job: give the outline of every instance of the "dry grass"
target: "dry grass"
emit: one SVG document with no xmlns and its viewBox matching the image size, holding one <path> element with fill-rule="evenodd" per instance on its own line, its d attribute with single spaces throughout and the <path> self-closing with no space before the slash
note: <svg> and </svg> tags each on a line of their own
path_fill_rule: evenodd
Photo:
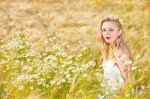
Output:
<svg viewBox="0 0 150 99">
<path fill-rule="evenodd" d="M 96 38 L 98 31 L 98 27 L 100 20 L 100 18 L 106 15 L 110 14 L 115 15 L 123 19 L 124 21 L 123 25 L 125 33 L 125 39 L 129 46 L 133 55 L 135 61 L 133 67 L 138 69 L 133 70 L 134 75 L 132 76 L 136 78 L 136 86 L 140 86 L 144 85 L 146 91 L 144 96 L 137 94 L 135 98 L 142 97 L 140 98 L 146 97 L 148 91 L 150 91 L 150 84 L 149 86 L 150 81 L 148 77 L 150 75 L 149 70 L 150 72 L 150 58 L 149 60 L 150 52 L 150 12 L 150 0 L 131 0 L 133 1 L 128 0 L 124 1 L 120 0 L 114 1 L 116 0 L 55 0 L 1 0 L 0 3 L 0 44 L 5 45 L 13 39 L 17 33 L 21 33 L 21 38 L 27 41 L 32 42 L 31 45 L 33 48 L 40 52 L 47 52 L 45 51 L 50 50 L 55 43 L 66 46 L 71 46 L 67 51 L 72 51 L 81 45 L 85 45 L 90 48 L 90 52 L 85 54 L 95 54 L 99 53 L 98 42 L 96 42 Z M 92 95 L 90 97 L 90 91 L 88 96 L 84 95 L 86 91 L 74 89 L 75 94 L 68 94 L 68 98 L 69 97 L 75 96 L 79 98 L 80 96 L 84 96 L 83 98 L 87 99 L 91 99 Z M 0 66 L 0 74 L 3 75 L 4 65 Z M 53 93 L 60 93 L 55 88 Z M 3 55 L 1 54 L 0 59 L 3 60 Z M 82 80 L 79 79 L 78 85 Z M 9 52 L 10 55 L 14 52 Z M 87 56 L 82 58 L 89 58 Z M 18 94 L 15 95 L 19 98 Z M 0 79 L 1 82 L 4 79 Z M 100 56 L 95 56 L 96 58 Z M 2 86 L 0 90 L 2 91 Z M 15 88 L 11 90 L 16 90 Z M 29 92 L 24 92 L 25 94 Z M 65 95 L 62 97 L 67 97 Z"/>
</svg>

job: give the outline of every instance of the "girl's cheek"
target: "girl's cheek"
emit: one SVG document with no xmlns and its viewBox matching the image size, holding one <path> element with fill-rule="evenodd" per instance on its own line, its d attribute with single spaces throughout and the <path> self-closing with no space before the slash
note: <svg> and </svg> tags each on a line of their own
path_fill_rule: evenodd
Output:
<svg viewBox="0 0 150 99">
<path fill-rule="evenodd" d="M 115 30 L 112 34 L 113 36 L 117 36 L 117 32 L 116 34 Z"/>
<path fill-rule="evenodd" d="M 102 32 L 103 37 L 106 33 L 104 32 Z"/>
</svg>

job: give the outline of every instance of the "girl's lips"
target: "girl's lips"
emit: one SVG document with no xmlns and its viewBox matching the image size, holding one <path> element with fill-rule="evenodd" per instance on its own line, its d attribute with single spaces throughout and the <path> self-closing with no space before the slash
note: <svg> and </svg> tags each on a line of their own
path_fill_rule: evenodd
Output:
<svg viewBox="0 0 150 99">
<path fill-rule="evenodd" d="M 110 39 L 110 37 L 105 37 L 106 39 Z"/>
</svg>

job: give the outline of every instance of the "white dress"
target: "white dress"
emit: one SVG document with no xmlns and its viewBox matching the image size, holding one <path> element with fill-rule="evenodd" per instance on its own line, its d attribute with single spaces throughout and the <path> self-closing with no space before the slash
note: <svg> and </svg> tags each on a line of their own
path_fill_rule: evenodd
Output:
<svg viewBox="0 0 150 99">
<path fill-rule="evenodd" d="M 124 85 L 124 80 L 120 71 L 119 67 L 115 64 L 112 62 L 114 61 L 108 60 L 106 61 L 102 64 L 102 65 L 104 72 L 104 77 L 103 84 L 108 87 L 109 87 L 110 94 L 111 93 L 112 93 L 117 89 L 121 89 Z"/>
</svg>

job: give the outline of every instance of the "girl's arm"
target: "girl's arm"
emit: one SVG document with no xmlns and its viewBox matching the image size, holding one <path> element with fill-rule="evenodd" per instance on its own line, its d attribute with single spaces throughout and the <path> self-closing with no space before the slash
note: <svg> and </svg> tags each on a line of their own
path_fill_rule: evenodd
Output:
<svg viewBox="0 0 150 99">
<path fill-rule="evenodd" d="M 118 54 L 116 56 L 116 58 L 117 56 L 116 61 L 121 71 L 123 77 L 126 83 L 127 81 L 127 83 L 130 82 L 131 78 L 131 67 L 133 62 L 130 51 L 126 48 L 122 48 L 119 50 L 118 51 L 116 54 Z"/>
</svg>

